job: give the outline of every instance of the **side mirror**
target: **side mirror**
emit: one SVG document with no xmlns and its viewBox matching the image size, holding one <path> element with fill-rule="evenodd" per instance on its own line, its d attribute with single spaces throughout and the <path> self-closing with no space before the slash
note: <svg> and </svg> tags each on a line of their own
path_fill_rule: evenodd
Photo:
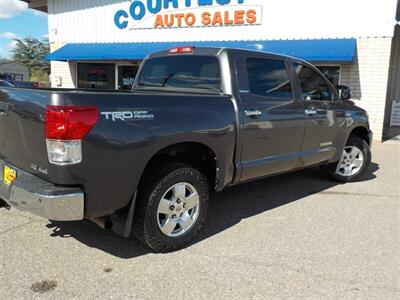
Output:
<svg viewBox="0 0 400 300">
<path fill-rule="evenodd" d="M 349 100 L 352 96 L 351 88 L 347 86 L 341 85 L 340 84 L 337 88 L 340 101 L 341 100 Z"/>
</svg>

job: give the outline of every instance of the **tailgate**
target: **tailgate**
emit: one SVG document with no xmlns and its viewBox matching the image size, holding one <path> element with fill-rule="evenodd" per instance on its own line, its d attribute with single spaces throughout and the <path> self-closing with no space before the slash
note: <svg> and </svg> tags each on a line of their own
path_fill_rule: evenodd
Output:
<svg viewBox="0 0 400 300">
<path fill-rule="evenodd" d="M 51 91 L 42 90 L 10 88 L 2 88 L 0 91 L 0 158 L 7 162 L 20 168 L 44 178 L 48 178 L 48 162 L 44 129 L 44 121 L 45 109 L 51 95 Z"/>
</svg>

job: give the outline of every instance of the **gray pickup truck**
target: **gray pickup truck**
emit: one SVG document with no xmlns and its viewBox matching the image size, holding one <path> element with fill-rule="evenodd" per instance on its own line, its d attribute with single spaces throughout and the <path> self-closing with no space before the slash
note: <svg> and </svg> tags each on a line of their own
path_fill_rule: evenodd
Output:
<svg viewBox="0 0 400 300">
<path fill-rule="evenodd" d="M 317 68 L 302 60 L 278 55 L 234 49 L 179 47 L 171 50 L 150 54 L 142 64 L 131 92 L 100 92 L 77 90 L 0 88 L 0 199 L 0 206 L 27 211 L 51 220 L 62 221 L 88 219 L 125 237 L 132 234 L 155 251 L 166 252 L 184 247 L 197 235 L 206 217 L 210 192 L 221 191 L 226 187 L 261 178 L 318 165 L 335 180 L 346 182 L 356 180 L 366 169 L 371 159 L 370 147 L 371 139 L 367 113 L 352 102 L 338 97 L 338 91 Z"/>
</svg>

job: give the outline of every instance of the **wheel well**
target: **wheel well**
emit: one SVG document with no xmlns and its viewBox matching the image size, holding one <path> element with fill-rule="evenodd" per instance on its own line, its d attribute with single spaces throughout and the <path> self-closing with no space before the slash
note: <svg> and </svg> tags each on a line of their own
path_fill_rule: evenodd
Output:
<svg viewBox="0 0 400 300">
<path fill-rule="evenodd" d="M 147 176 L 151 176 L 152 171 L 159 165 L 165 162 L 172 161 L 185 163 L 201 171 L 206 177 L 212 189 L 214 189 L 216 185 L 217 159 L 215 153 L 210 148 L 203 144 L 194 142 L 188 142 L 186 143 L 180 143 L 169 146 L 161 150 L 154 155 L 147 164 L 144 170 L 141 181 Z"/>
<path fill-rule="evenodd" d="M 369 145 L 370 145 L 369 133 L 367 129 L 365 127 L 359 126 L 361 127 L 357 127 L 351 132 L 350 136 L 356 136 L 362 139 Z"/>
</svg>

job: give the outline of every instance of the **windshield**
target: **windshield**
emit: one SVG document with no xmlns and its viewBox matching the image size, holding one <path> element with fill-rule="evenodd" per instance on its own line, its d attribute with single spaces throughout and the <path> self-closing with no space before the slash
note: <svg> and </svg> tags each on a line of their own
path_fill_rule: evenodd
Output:
<svg viewBox="0 0 400 300">
<path fill-rule="evenodd" d="M 189 56 L 174 56 L 154 58 L 147 61 L 142 70 L 139 80 L 138 87 L 156 87 L 161 88 L 166 87 L 170 88 L 191 89 L 201 89 L 220 90 L 221 80 L 219 61 L 216 57 L 204 56 Z"/>
</svg>

